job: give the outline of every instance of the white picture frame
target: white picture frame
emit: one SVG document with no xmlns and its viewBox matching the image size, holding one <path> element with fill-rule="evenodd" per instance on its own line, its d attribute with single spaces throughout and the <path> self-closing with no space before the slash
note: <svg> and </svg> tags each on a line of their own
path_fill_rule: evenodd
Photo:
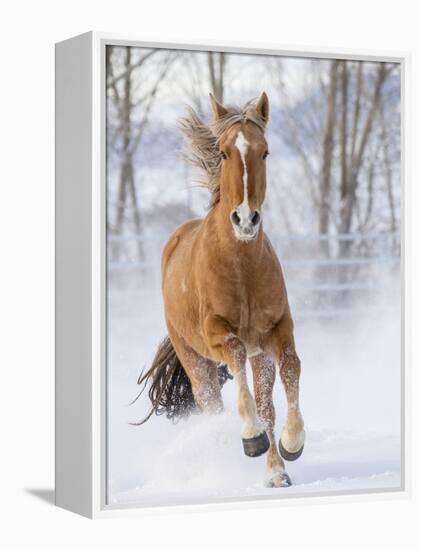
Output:
<svg viewBox="0 0 421 550">
<path fill-rule="evenodd" d="M 125 45 L 171 49 L 237 52 L 308 57 L 388 61 L 401 64 L 402 146 L 401 168 L 402 240 L 402 364 L 401 368 L 402 422 L 401 426 L 402 450 L 402 487 L 398 490 L 370 490 L 323 496 L 311 494 L 312 501 L 352 499 L 364 500 L 382 497 L 399 498 L 408 496 L 410 489 L 409 441 L 406 436 L 410 419 L 409 387 L 410 371 L 405 351 L 408 347 L 408 333 L 405 329 L 406 302 L 408 293 L 408 259 L 405 246 L 407 221 L 405 205 L 408 199 L 408 167 L 406 153 L 408 146 L 408 86 L 410 57 L 407 53 L 392 54 L 369 52 L 313 49 L 232 43 L 207 43 L 193 44 L 154 42 L 115 36 L 111 34 L 89 32 L 56 44 L 56 358 L 56 505 L 91 518 L 109 517 L 128 513 L 128 508 L 117 507 L 107 502 L 106 415 L 107 388 L 106 377 L 106 243 L 105 120 L 105 46 L 110 45 Z M 195 504 L 208 507 L 264 505 L 276 506 L 300 502 L 305 495 L 282 496 L 277 493 L 273 497 Z M 146 509 L 132 508 L 129 513 L 140 513 Z"/>
</svg>

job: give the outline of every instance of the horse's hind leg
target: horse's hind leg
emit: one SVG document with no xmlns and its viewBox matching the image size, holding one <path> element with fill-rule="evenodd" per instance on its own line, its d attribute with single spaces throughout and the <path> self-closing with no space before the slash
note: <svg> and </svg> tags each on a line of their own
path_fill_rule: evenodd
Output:
<svg viewBox="0 0 421 550">
<path fill-rule="evenodd" d="M 186 343 L 184 339 L 180 337 L 172 327 L 168 325 L 169 335 L 175 350 L 192 385 L 192 389 L 195 401 L 201 410 L 208 413 L 217 413 L 222 411 L 223 405 L 218 374 L 218 369 L 217 364 L 210 360 L 201 356 Z"/>
<path fill-rule="evenodd" d="M 253 379 L 254 391 L 258 414 L 268 436 L 270 445 L 266 456 L 267 466 L 267 478 L 266 483 L 268 487 L 283 487 L 291 485 L 290 477 L 285 473 L 284 463 L 278 451 L 274 433 L 275 419 L 275 411 L 273 403 L 273 387 L 275 382 L 276 372 L 276 368 L 274 362 L 269 354 L 262 353 L 250 358 L 253 374 Z"/>
</svg>

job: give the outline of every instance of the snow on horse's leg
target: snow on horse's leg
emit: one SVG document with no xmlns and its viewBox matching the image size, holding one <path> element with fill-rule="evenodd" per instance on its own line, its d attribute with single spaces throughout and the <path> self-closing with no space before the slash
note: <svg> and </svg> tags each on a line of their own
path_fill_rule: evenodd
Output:
<svg viewBox="0 0 421 550">
<path fill-rule="evenodd" d="M 278 451 L 276 443 L 274 431 L 275 421 L 275 411 L 273 403 L 273 388 L 275 380 L 276 370 L 275 364 L 269 354 L 261 353 L 250 358 L 253 374 L 254 390 L 258 414 L 268 436 L 270 446 L 266 456 L 267 472 L 265 483 L 266 487 L 283 487 L 291 485 L 291 481 L 288 475 L 285 471 L 284 463 Z"/>
<path fill-rule="evenodd" d="M 279 450 L 281 455 L 285 460 L 292 461 L 298 459 L 301 455 L 303 450 L 305 438 L 304 424 L 299 406 L 299 381 L 301 370 L 301 364 L 295 349 L 292 319 L 288 305 L 280 320 L 272 330 L 270 343 L 273 354 L 279 363 L 280 376 L 285 390 L 288 406 L 288 410 L 286 422 L 282 431 L 279 443 Z"/>
<path fill-rule="evenodd" d="M 280 452 L 284 459 L 290 461 L 297 460 L 301 455 L 303 451 L 305 438 L 304 424 L 299 405 L 299 391 L 300 361 L 292 344 L 285 348 L 280 361 L 280 374 L 286 393 L 288 405 L 288 410 L 287 419 L 283 429 L 279 443 Z"/>
</svg>

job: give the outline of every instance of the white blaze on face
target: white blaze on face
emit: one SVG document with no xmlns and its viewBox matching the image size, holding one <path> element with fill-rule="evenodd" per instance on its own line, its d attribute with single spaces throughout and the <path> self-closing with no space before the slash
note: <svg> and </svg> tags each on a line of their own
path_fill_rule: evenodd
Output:
<svg viewBox="0 0 421 550">
<path fill-rule="evenodd" d="M 235 143 L 235 145 L 239 151 L 240 155 L 243 165 L 243 185 L 244 189 L 243 196 L 243 201 L 239 206 L 237 210 L 238 214 L 240 218 L 240 224 L 244 225 L 248 223 L 250 215 L 250 210 L 248 200 L 248 175 L 246 161 L 246 156 L 248 149 L 249 144 L 244 135 L 242 131 L 240 131 L 237 136 Z"/>
</svg>

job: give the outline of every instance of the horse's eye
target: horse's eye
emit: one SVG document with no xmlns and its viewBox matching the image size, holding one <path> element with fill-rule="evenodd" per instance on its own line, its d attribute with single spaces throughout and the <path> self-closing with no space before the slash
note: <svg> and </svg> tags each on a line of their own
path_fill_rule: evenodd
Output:
<svg viewBox="0 0 421 550">
<path fill-rule="evenodd" d="M 224 160 L 228 160 L 226 159 L 228 158 L 226 153 L 224 151 L 220 151 L 221 158 Z"/>
<path fill-rule="evenodd" d="M 266 150 L 263 155 L 262 158 L 264 160 L 266 159 L 269 154 L 269 152 L 270 151 Z"/>
</svg>

